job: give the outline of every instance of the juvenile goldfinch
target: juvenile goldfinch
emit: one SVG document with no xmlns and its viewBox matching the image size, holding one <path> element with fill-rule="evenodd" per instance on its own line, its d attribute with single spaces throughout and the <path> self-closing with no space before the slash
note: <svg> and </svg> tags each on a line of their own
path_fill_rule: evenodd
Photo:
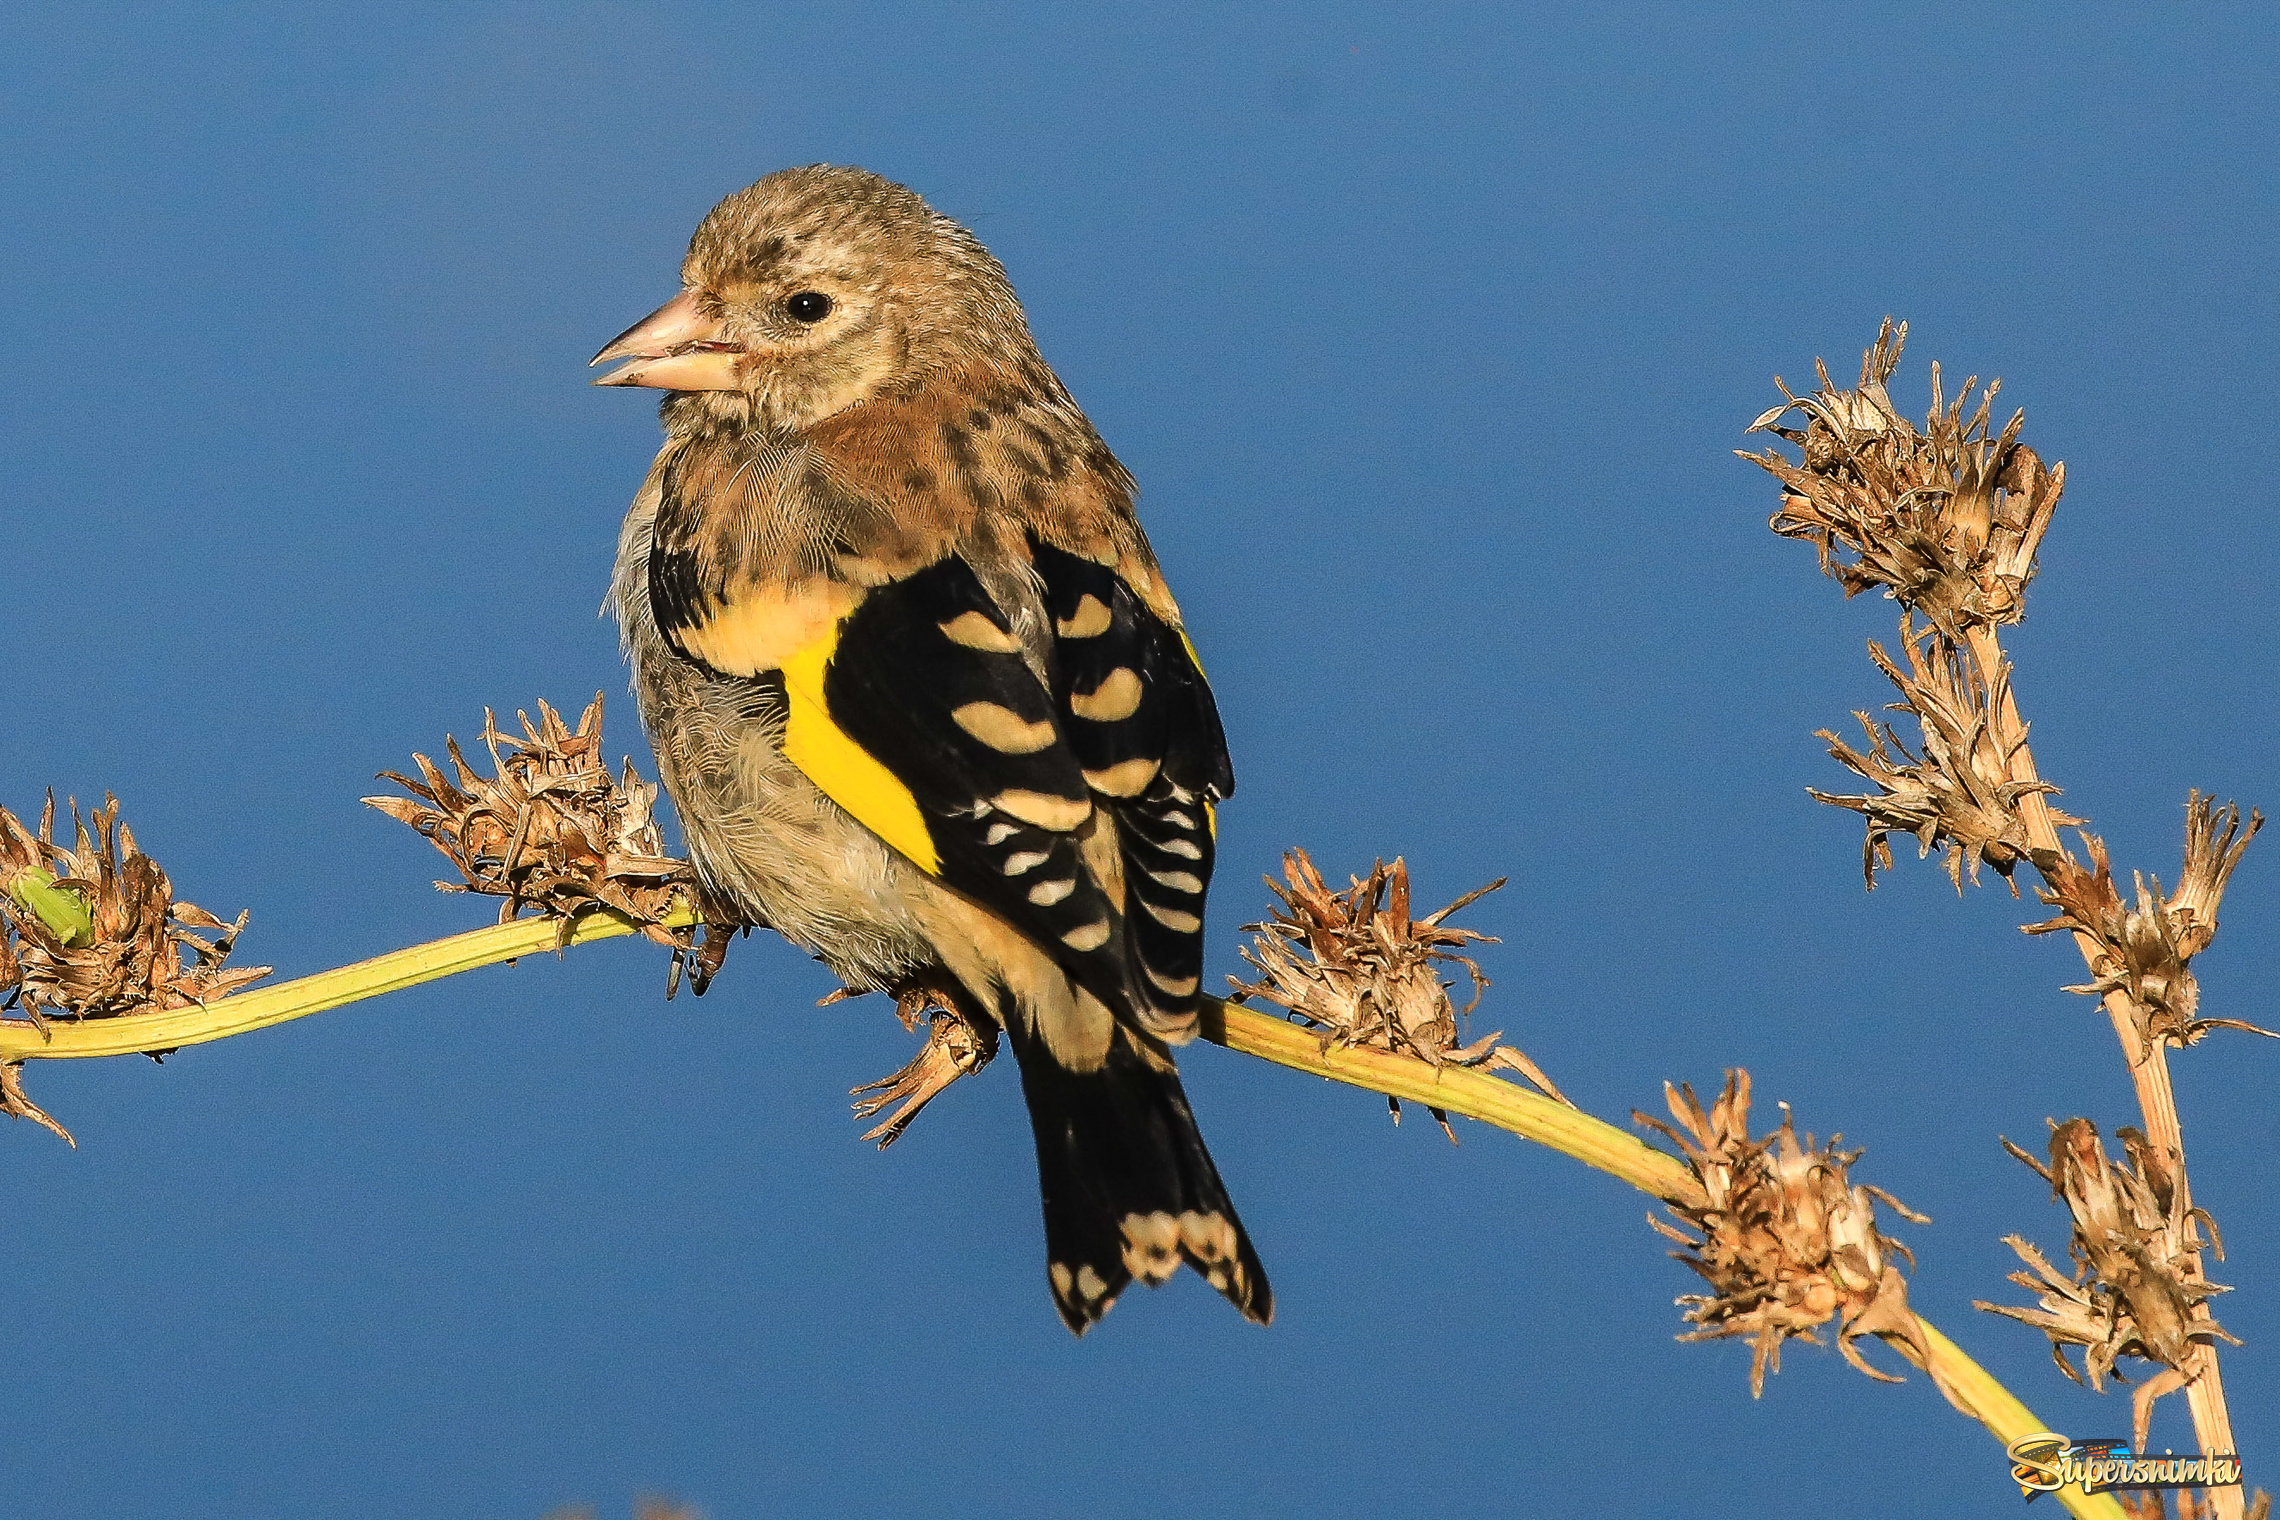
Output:
<svg viewBox="0 0 2280 1520">
<path fill-rule="evenodd" d="M 595 360 L 631 359 L 597 383 L 662 388 L 665 442 L 623 525 L 612 590 L 643 716 L 697 866 L 713 893 L 817 955 L 855 989 L 937 988 L 980 1028 L 1003 1027 L 1015 1051 L 1036 1137 L 1052 1296 L 1066 1324 L 1081 1335 L 1134 1277 L 1159 1285 L 1186 1260 L 1254 1322 L 1272 1317 L 1269 1284 L 1198 1132 L 1168 1049 L 1193 1037 L 1217 802 L 1234 788 L 1217 708 L 1133 508 L 1134 484 L 1037 351 L 1006 273 L 974 237 L 907 189 L 859 169 L 819 165 L 777 172 L 720 202 L 697 229 L 682 268 L 682 293 L 607 346 Z"/>
</svg>

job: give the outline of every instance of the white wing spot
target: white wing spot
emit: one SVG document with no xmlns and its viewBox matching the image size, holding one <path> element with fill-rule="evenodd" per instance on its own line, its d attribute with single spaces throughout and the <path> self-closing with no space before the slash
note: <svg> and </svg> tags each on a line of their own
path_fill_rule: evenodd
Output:
<svg viewBox="0 0 2280 1520">
<path fill-rule="evenodd" d="M 1119 763 L 1101 770 L 1087 770 L 1082 773 L 1089 788 L 1108 796 L 1126 798 L 1140 795 L 1154 778 L 1161 764 L 1156 758 L 1144 757 Z"/>
<path fill-rule="evenodd" d="M 1011 876 L 1021 875 L 1050 860 L 1050 854 L 1043 852 L 1019 852 L 1008 857 L 1005 862 L 1003 868 L 1005 874 Z"/>
<path fill-rule="evenodd" d="M 1164 977 L 1151 968 L 1144 965 L 1143 969 L 1149 981 L 1160 991 L 1172 998 L 1185 998 L 1194 994 L 1199 988 L 1199 978 L 1195 976 L 1180 978 Z"/>
<path fill-rule="evenodd" d="M 970 610 L 939 626 L 944 636 L 954 643 L 966 648 L 995 653 L 1018 653 L 1020 648 L 1019 642 L 980 611 Z"/>
<path fill-rule="evenodd" d="M 1105 632 L 1113 625 L 1110 609 L 1096 597 L 1088 593 L 1083 597 L 1071 618 L 1056 622 L 1057 632 L 1062 638 L 1091 638 Z"/>
<path fill-rule="evenodd" d="M 996 751 L 1014 755 L 1033 754 L 1055 743 L 1056 734 L 1051 722 L 1025 720 L 1012 710 L 993 702 L 978 701 L 961 705 L 952 712 L 953 721 L 968 734 Z"/>
<path fill-rule="evenodd" d="M 1178 933 L 1192 934 L 1200 931 L 1201 921 L 1196 914 L 1160 907 L 1142 896 L 1141 902 L 1146 911 L 1159 922 Z"/>
<path fill-rule="evenodd" d="M 1111 931 L 1109 922 L 1104 919 L 1071 930 L 1061 936 L 1062 942 L 1071 949 L 1081 952 L 1096 950 L 1106 943 Z"/>
<path fill-rule="evenodd" d="M 1028 901 L 1039 906 L 1051 906 L 1062 901 L 1071 895 L 1075 889 L 1076 883 L 1074 878 L 1039 883 L 1031 888 L 1028 894 Z"/>
<path fill-rule="evenodd" d="M 1067 832 L 1081 825 L 1091 816 L 1092 806 L 1089 800 L 1073 799 L 1028 790 L 1012 789 L 1000 793 L 990 799 L 991 805 L 1019 820 L 1057 832 Z"/>
<path fill-rule="evenodd" d="M 1072 694 L 1069 707 L 1076 716 L 1094 722 L 1118 722 L 1130 717 L 1137 710 L 1143 695 L 1142 683 L 1136 673 L 1128 667 L 1118 666 L 1089 694 Z"/>
<path fill-rule="evenodd" d="M 1181 871 L 1160 872 L 1149 869 L 1146 874 L 1157 883 L 1173 890 L 1192 895 L 1202 893 L 1204 886 L 1200 879 L 1192 873 Z"/>
</svg>

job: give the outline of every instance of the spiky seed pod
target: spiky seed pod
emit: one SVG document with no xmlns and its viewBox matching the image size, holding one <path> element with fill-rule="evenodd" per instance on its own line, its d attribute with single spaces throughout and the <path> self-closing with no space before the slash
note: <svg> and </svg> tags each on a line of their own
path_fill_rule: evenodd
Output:
<svg viewBox="0 0 2280 1520">
<path fill-rule="evenodd" d="M 1746 1070 L 1730 1070 L 1720 1097 L 1705 1111 L 1690 1085 L 1664 1088 L 1674 1124 L 1637 1112 L 1633 1118 L 1676 1142 L 1701 1183 L 1707 1200 L 1701 1206 L 1669 1204 L 1677 1225 L 1648 1216 L 1652 1227 L 1684 1248 L 1672 1253 L 1710 1284 L 1713 1293 L 1680 1297 L 1686 1322 L 1698 1327 L 1677 1337 L 1686 1342 L 1739 1336 L 1752 1342 L 1751 1389 L 1759 1397 L 1767 1370 L 1778 1371 L 1782 1345 L 1792 1338 L 1818 1344 L 1820 1328 L 1836 1320 L 1836 1346 L 1853 1367 L 1879 1381 L 1901 1380 L 1868 1364 L 1856 1344 L 1868 1334 L 1896 1337 L 1928 1356 L 1896 1259 L 1914 1260 L 1904 1245 L 1879 1230 L 1874 1205 L 1880 1201 L 1913 1222 L 1929 1222 L 1880 1188 L 1849 1182 L 1848 1168 L 1861 1154 L 1798 1136 L 1786 1104 L 1780 1128 L 1757 1140 L 1749 1135 L 1750 1083 Z"/>
<path fill-rule="evenodd" d="M 2122 1380 L 2115 1361 L 2125 1355 L 2156 1363 L 2164 1369 L 2133 1395 L 2134 1443 L 2142 1450 L 2155 1400 L 2190 1383 L 2215 1339 L 2240 1344 L 2205 1312 L 2206 1301 L 2227 1288 L 2207 1282 L 2197 1267 L 2202 1249 L 2224 1255 L 2213 1221 L 2203 1209 L 2183 1209 L 2174 1181 L 2174 1157 L 2154 1157 L 2142 1134 L 2133 1129 L 2121 1130 L 2128 1165 L 2114 1163 L 2090 1120 L 2075 1118 L 2053 1126 L 2049 1167 L 2006 1139 L 2004 1148 L 2051 1184 L 2054 1198 L 2067 1206 L 2074 1225 L 2068 1251 L 2078 1270 L 2066 1275 L 2021 1235 L 2004 1237 L 2029 1270 L 2011 1273 L 2008 1280 L 2036 1294 L 2035 1309 L 1975 1301 L 1975 1307 L 2034 1326 L 2050 1337 L 2053 1360 L 2071 1379 L 2102 1392 L 2106 1377 Z M 2080 1368 L 2065 1354 L 2069 1348 L 2080 1348 Z"/>
<path fill-rule="evenodd" d="M 1330 891 L 1307 852 L 1296 848 L 1285 856 L 1286 883 L 1267 882 L 1282 904 L 1267 921 L 1244 926 L 1256 938 L 1242 955 L 1261 974 L 1253 983 L 1231 978 L 1230 1001 L 1258 998 L 1281 1006 L 1320 1035 L 1323 1047 L 1360 1046 L 1409 1055 L 1438 1067 L 1450 1065 L 1512 1070 L 1561 1103 L 1568 1101 L 1527 1056 L 1501 1042 L 1501 1030 L 1460 1046 L 1459 1020 L 1475 1010 L 1489 981 L 1465 948 L 1495 937 L 1449 924 L 1450 916 L 1505 884 L 1501 878 L 1428 915 L 1414 916 L 1406 861 L 1377 862 L 1368 877 L 1354 877 L 1345 891 Z M 1446 967 L 1461 969 L 1472 995 L 1460 1011 L 1441 972 Z"/>
<path fill-rule="evenodd" d="M 50 792 L 36 833 L 0 807 L 0 1011 L 16 1007 L 41 1028 L 51 1019 L 113 1018 L 211 1003 L 269 974 L 271 968 L 224 965 L 249 915 L 228 924 L 189 902 L 176 901 L 166 873 L 137 847 L 132 830 L 118 820 L 118 801 L 112 796 L 87 819 L 72 805 L 74 844 L 69 849 L 55 843 L 56 805 Z M 0 1064 L 0 1114 L 33 1120 L 70 1142 L 69 1131 L 30 1100 L 23 1088 L 19 1063 Z"/>
<path fill-rule="evenodd" d="M 0 808 L 1 921 L 13 943 L 0 958 L 0 996 L 34 1019 L 115 1017 L 206 1004 L 265 976 L 271 968 L 225 966 L 248 915 L 229 924 L 191 903 L 175 900 L 167 874 L 137 847 L 132 830 L 118 820 L 119 804 L 112 796 L 85 818 L 72 808 L 73 847 L 55 844 L 56 809 L 51 793 L 36 834 Z M 66 899 L 76 913 L 59 913 L 41 897 Z"/>
<path fill-rule="evenodd" d="M 1905 670 L 1872 640 L 1870 655 L 1904 698 L 1892 710 L 1914 713 L 1921 725 L 1922 757 L 1911 752 L 1889 726 L 1856 712 L 1871 744 L 1865 754 L 1823 730 L 1832 757 L 1877 787 L 1875 794 L 1843 795 L 1807 788 L 1815 800 L 1859 812 L 1865 820 L 1864 869 L 1872 890 L 1877 871 L 1891 867 L 1890 834 L 1908 834 L 1918 839 L 1920 857 L 1943 848 L 1945 867 L 1960 894 L 1967 874 L 1974 885 L 1984 862 L 2011 884 L 2014 867 L 2033 853 L 2018 805 L 2025 796 L 2057 792 L 2048 782 L 2014 780 L 2014 758 L 2028 736 L 2003 720 L 2010 672 L 2005 664 L 1988 680 L 1948 642 L 1904 615 L 1899 640 L 1908 664 Z M 2059 823 L 2079 822 L 2054 811 Z"/>
<path fill-rule="evenodd" d="M 2142 1047 L 2158 1042 L 2189 1046 L 2216 1028 L 2231 1028 L 2271 1036 L 2273 1032 L 2241 1020 L 2198 1017 L 2198 984 L 2189 962 L 2215 938 L 2218 910 L 2229 876 L 2264 819 L 2252 811 L 2244 829 L 2237 806 L 2218 807 L 2195 790 L 2189 797 L 2184 865 L 2177 893 L 2166 894 L 2159 879 L 2133 873 L 2134 903 L 2121 899 L 2102 838 L 2083 832 L 2087 866 L 2068 852 L 2044 872 L 2050 885 L 2038 893 L 2044 903 L 2060 910 L 2053 919 L 2023 927 L 2030 935 L 2069 930 L 2089 936 L 2098 946 L 2091 964 L 2094 980 L 2065 990 L 2098 998 L 2119 990 L 2129 998 Z"/>
<path fill-rule="evenodd" d="M 1785 402 L 1751 424 L 1800 446 L 1802 459 L 1794 463 L 1775 452 L 1741 455 L 1771 472 L 1785 489 L 1772 529 L 1816 544 L 1823 569 L 1851 595 L 1878 586 L 1925 615 L 1944 635 L 1959 640 L 1971 626 L 2015 622 L 2022 616 L 2024 591 L 2035 572 L 2035 553 L 2063 490 L 2064 466 L 2048 467 L 2018 439 L 2024 413 L 2015 415 L 2000 434 L 1990 432 L 1991 409 L 2000 381 L 1987 387 L 1972 410 L 1974 377 L 1951 405 L 1943 399 L 1938 365 L 1932 366 L 1932 407 L 1921 431 L 1896 411 L 1885 386 L 1900 360 L 1907 329 L 1887 319 L 1863 360 L 1858 388 L 1842 392 L 1818 364 L 1819 391 L 1802 398 L 1781 387 Z M 1804 417 L 1803 429 L 1781 425 L 1792 411 Z"/>
<path fill-rule="evenodd" d="M 685 965 L 699 994 L 721 962 L 733 924 L 714 904 L 700 904 L 701 889 L 687 862 L 667 856 L 653 810 L 659 788 L 638 778 L 629 758 L 616 779 L 601 758 L 602 697 L 597 693 L 574 731 L 543 701 L 536 722 L 520 711 L 521 738 L 502 734 L 489 708 L 483 737 L 495 774 L 485 777 L 469 764 L 454 738 L 446 737 L 450 776 L 423 754 L 413 755 L 421 779 L 383 772 L 410 795 L 367 797 L 364 802 L 415 829 L 451 861 L 463 880 L 437 882 L 438 889 L 500 896 L 502 923 L 531 908 L 560 918 L 566 941 L 575 915 L 593 906 L 607 906 L 641 923 L 644 935 L 675 950 L 669 994 Z M 667 918 L 701 905 L 703 928 L 666 925 Z"/>
</svg>

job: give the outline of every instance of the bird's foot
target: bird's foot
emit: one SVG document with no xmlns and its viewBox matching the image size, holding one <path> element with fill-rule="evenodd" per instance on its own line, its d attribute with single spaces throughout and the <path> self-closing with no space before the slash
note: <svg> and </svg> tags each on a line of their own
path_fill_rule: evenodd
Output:
<svg viewBox="0 0 2280 1520">
<path fill-rule="evenodd" d="M 894 1111 L 861 1138 L 876 1141 L 882 1150 L 895 1141 L 929 1102 L 958 1079 L 981 1069 L 998 1053 L 998 1031 L 994 1026 L 969 1018 L 945 1005 L 946 1001 L 924 988 L 907 988 L 897 992 L 897 1013 L 907 1028 L 915 1029 L 923 1017 L 928 1023 L 928 1040 L 916 1059 L 889 1077 L 851 1090 L 858 1100 L 852 1106 L 858 1119 L 868 1119 L 895 1104 Z"/>
</svg>

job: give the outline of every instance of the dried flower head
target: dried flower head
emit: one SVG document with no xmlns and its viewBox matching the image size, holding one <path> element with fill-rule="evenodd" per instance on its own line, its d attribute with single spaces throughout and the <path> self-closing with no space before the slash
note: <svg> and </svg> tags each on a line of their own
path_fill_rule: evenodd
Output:
<svg viewBox="0 0 2280 1520">
<path fill-rule="evenodd" d="M 1785 491 L 1771 525 L 1776 533 L 1814 542 L 1824 571 L 1852 594 L 1876 586 L 1920 611 L 1944 634 L 1957 639 L 1971 626 L 2018 621 L 2039 545 L 2063 490 L 2064 466 L 2048 468 L 2018 440 L 2024 413 L 2016 414 L 2000 434 L 1990 432 L 1991 409 L 2000 381 L 1987 387 L 1972 408 L 1974 377 L 1951 405 L 1943 400 L 1939 367 L 1933 365 L 1931 409 L 1921 431 L 1896 411 L 1885 386 L 1900 360 L 1907 329 L 1888 319 L 1863 358 L 1858 388 L 1840 392 L 1817 361 L 1820 390 L 1801 399 L 1779 384 L 1786 401 L 1751 424 L 1799 446 L 1803 458 L 1793 463 L 1775 451 L 1741 455 L 1775 475 Z M 1803 428 L 1782 425 L 1791 411 L 1803 416 Z"/>
<path fill-rule="evenodd" d="M 1855 1344 L 1869 1334 L 1897 1338 L 1921 1356 L 1928 1354 L 1895 1257 L 1914 1258 L 1901 1243 L 1878 1230 L 1874 1205 L 1879 1200 L 1910 1221 L 1928 1223 L 1879 1187 L 1848 1182 L 1848 1168 L 1862 1152 L 1839 1150 L 1835 1135 L 1824 1148 L 1809 1134 L 1800 1142 L 1786 1104 L 1780 1128 L 1757 1140 L 1749 1136 L 1750 1083 L 1747 1071 L 1736 1068 L 1707 1113 L 1690 1086 L 1664 1087 L 1675 1126 L 1639 1112 L 1633 1118 L 1676 1141 L 1703 1187 L 1706 1203 L 1668 1205 L 1679 1226 L 1648 1216 L 1653 1227 L 1685 1248 L 1673 1254 L 1710 1283 L 1713 1293 L 1678 1298 L 1693 1329 L 1678 1336 L 1687 1341 L 1746 1336 L 1752 1343 L 1751 1392 L 1760 1396 L 1766 1371 L 1778 1371 L 1782 1345 L 1792 1337 L 1819 1345 L 1818 1329 L 1835 1319 L 1837 1347 L 1854 1368 L 1881 1381 L 1901 1380 L 1868 1364 Z"/>
<path fill-rule="evenodd" d="M 0 1009 L 19 1007 L 36 1026 L 55 1018 L 110 1018 L 207 1004 L 269 974 L 270 967 L 227 967 L 225 963 L 249 916 L 228 924 L 193 904 L 175 900 L 167 874 L 137 847 L 131 828 L 119 822 L 115 797 L 84 819 L 73 805 L 74 846 L 55 843 L 56 807 L 50 793 L 36 834 L 0 807 Z M 19 1063 L 0 1064 L 0 1113 L 33 1120 L 70 1142 L 69 1132 L 25 1096 Z"/>
<path fill-rule="evenodd" d="M 229 924 L 191 903 L 175 900 L 167 874 L 137 847 L 131 828 L 118 821 L 118 801 L 112 797 L 85 819 L 73 805 L 74 846 L 66 848 L 55 842 L 56 807 L 50 794 L 36 834 L 0 808 L 0 942 L 13 941 L 0 956 L 0 1006 L 19 1005 L 37 1023 L 49 1018 L 104 1018 L 204 1005 L 267 975 L 271 967 L 224 967 L 247 915 Z"/>
<path fill-rule="evenodd" d="M 640 922 L 644 935 L 676 950 L 668 996 L 685 965 L 699 994 L 723 959 L 732 922 L 708 902 L 700 904 L 701 888 L 687 862 L 666 855 L 653 809 L 659 788 L 640 779 L 626 759 L 622 779 L 614 778 L 601 757 L 602 698 L 598 693 L 574 731 L 543 701 L 537 723 L 518 711 L 522 738 L 502 734 L 488 708 L 483 736 L 496 774 L 486 778 L 469 765 L 455 739 L 445 740 L 454 775 L 449 777 L 423 754 L 413 755 L 421 780 L 383 772 L 412 796 L 367 797 L 366 803 L 416 829 L 450 859 L 464 880 L 437 884 L 438 888 L 502 896 L 501 922 L 513 921 L 526 907 L 559 917 L 565 941 L 577 914 L 599 904 Z M 702 906 L 702 942 L 694 925 L 665 923 Z"/>
<path fill-rule="evenodd" d="M 1899 640 L 1909 666 L 1903 671 L 1880 644 L 1870 642 L 1870 655 L 1904 697 L 1889 710 L 1913 713 L 1921 723 L 1922 755 L 1912 754 L 1889 726 L 1855 713 L 1871 741 L 1868 753 L 1857 751 L 1826 730 L 1820 733 L 1832 757 L 1879 788 L 1870 795 L 1842 795 L 1807 789 L 1818 801 L 1860 812 L 1867 824 L 1863 864 L 1871 890 L 1878 870 L 1891 868 L 1890 834 L 1916 836 L 1921 858 L 1942 847 L 1945 867 L 1960 894 L 1967 873 L 1975 886 L 1983 862 L 2012 884 L 2014 866 L 2033 853 L 2018 803 L 2025 797 L 2059 790 L 2040 780 L 2017 780 L 2015 758 L 2028 741 L 2025 726 L 2006 721 L 2009 669 L 2005 662 L 1988 678 L 1951 643 L 1903 615 Z M 2054 811 L 2055 822 L 2079 822 Z"/>
<path fill-rule="evenodd" d="M 2087 935 L 2097 946 L 2090 959 L 2094 980 L 2065 990 L 2097 997 L 2119 990 L 2129 998 L 2141 1043 L 2192 1044 L 2215 1028 L 2233 1028 L 2266 1035 L 2274 1033 L 2238 1019 L 2198 1018 L 2198 985 L 2189 962 L 2214 940 L 2219 906 L 2230 875 L 2264 819 L 2252 811 L 2244 829 L 2237 805 L 2220 808 L 2196 791 L 2189 796 L 2184 861 L 2178 892 L 2166 895 L 2159 879 L 2133 872 L 2134 904 L 2121 900 L 2102 839 L 2083 831 L 2087 867 L 2069 851 L 2045 870 L 2048 887 L 2037 892 L 2044 902 L 2060 910 L 2056 918 L 2024 927 L 2030 935 L 2065 930 Z"/>
<path fill-rule="evenodd" d="M 1409 879 L 1405 861 L 1377 862 L 1367 877 L 1352 877 L 1346 891 L 1332 892 L 1303 848 L 1285 855 L 1286 884 L 1267 881 L 1283 905 L 1265 922 L 1244 926 L 1256 939 L 1241 953 L 1262 974 L 1253 983 L 1231 978 L 1230 1002 L 1256 997 L 1281 1006 L 1321 1036 L 1322 1047 L 1358 1046 L 1411 1055 L 1436 1067 L 1451 1065 L 1515 1070 L 1556 1101 L 1568 1101 L 1525 1054 L 1500 1044 L 1501 1030 L 1460 1046 L 1459 1020 L 1476 1009 L 1489 980 L 1463 948 L 1495 937 L 1447 923 L 1451 915 L 1505 884 L 1501 878 L 1424 917 L 1412 916 Z M 1468 980 L 1472 997 L 1460 1011 L 1441 970 L 1460 967 Z"/>
<path fill-rule="evenodd" d="M 2075 1118 L 2053 1126 L 2048 1168 L 2006 1138 L 2004 1147 L 2051 1184 L 2054 1198 L 2065 1203 L 2074 1221 L 2069 1251 L 2078 1271 L 2063 1274 L 2022 1236 L 2004 1238 L 2030 1270 L 2011 1273 L 2008 1280 L 2037 1294 L 2038 1309 L 1975 1302 L 1975 1307 L 2038 1327 L 2050 1338 L 2053 1359 L 2070 1378 L 2101 1392 L 2107 1375 L 2123 1382 L 2115 1361 L 2125 1355 L 2159 1363 L 2163 1369 L 2133 1395 L 2134 1445 L 2143 1450 L 2154 1400 L 2187 1386 L 2202 1368 L 2212 1340 L 2240 1343 L 2216 1324 L 2203 1306 L 2224 1288 L 2202 1278 L 2198 1257 L 2203 1248 L 2224 1255 L 2214 1224 L 2204 1210 L 2188 1208 L 2174 1182 L 2176 1156 L 2154 1156 L 2143 1135 L 2131 1128 L 2120 1132 L 2129 1164 L 2114 1164 L 2090 1120 Z M 2082 1348 L 2080 1369 L 2065 1355 L 2068 1347 Z"/>
</svg>

